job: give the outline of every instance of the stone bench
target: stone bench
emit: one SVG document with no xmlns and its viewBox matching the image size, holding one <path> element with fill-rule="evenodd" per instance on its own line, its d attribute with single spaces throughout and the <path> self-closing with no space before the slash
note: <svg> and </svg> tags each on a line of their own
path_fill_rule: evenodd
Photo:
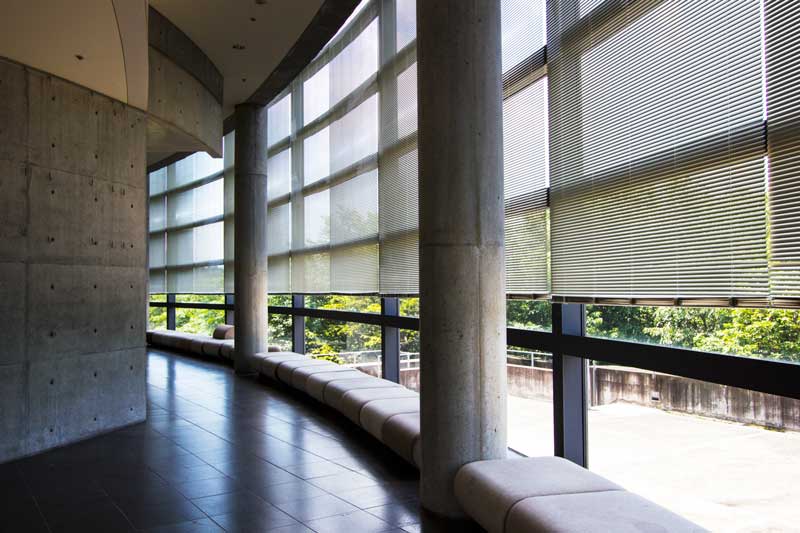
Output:
<svg viewBox="0 0 800 533">
<path fill-rule="evenodd" d="M 312 397 L 336 410 L 360 426 L 411 464 L 419 467 L 421 455 L 419 440 L 419 394 L 393 382 L 379 378 L 324 360 L 289 352 L 257 354 L 260 359 L 260 373 L 263 377 L 280 382 Z"/>
<path fill-rule="evenodd" d="M 700 532 L 706 530 L 660 506 L 626 490 L 598 475 L 557 456 L 480 461 L 467 464 L 458 471 L 455 480 L 456 497 L 464 511 L 490 533 L 571 532 L 668 533 Z"/>
<path fill-rule="evenodd" d="M 215 328 L 212 336 L 188 333 L 172 330 L 147 330 L 146 335 L 146 340 L 149 345 L 195 354 L 221 358 L 228 361 L 232 361 L 235 353 L 234 342 L 235 329 L 233 325 L 221 324 Z M 270 345 L 269 352 L 276 352 L 281 349 Z"/>
</svg>

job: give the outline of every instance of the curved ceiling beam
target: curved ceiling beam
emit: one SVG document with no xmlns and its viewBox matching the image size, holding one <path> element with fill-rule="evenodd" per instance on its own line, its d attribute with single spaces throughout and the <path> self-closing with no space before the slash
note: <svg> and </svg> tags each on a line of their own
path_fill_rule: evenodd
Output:
<svg viewBox="0 0 800 533">
<path fill-rule="evenodd" d="M 360 0 L 325 0 L 309 24 L 286 55 L 254 93 L 245 102 L 260 105 L 266 105 L 270 102 L 314 59 L 341 27 L 359 4 Z M 234 129 L 234 117 L 232 113 L 224 122 L 224 133 L 228 133 Z"/>
</svg>

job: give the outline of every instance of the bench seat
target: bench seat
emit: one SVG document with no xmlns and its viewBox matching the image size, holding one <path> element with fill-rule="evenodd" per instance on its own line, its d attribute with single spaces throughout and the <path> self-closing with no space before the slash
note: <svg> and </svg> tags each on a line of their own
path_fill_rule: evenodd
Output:
<svg viewBox="0 0 800 533">
<path fill-rule="evenodd" d="M 216 327 L 213 336 L 187 333 L 173 330 L 147 330 L 146 337 L 148 344 L 173 350 L 182 351 L 198 355 L 205 355 L 215 358 L 220 357 L 226 360 L 233 360 L 234 354 L 234 326 L 221 324 Z M 280 348 L 276 346 L 268 346 L 268 352 L 272 353 L 279 352 Z"/>
<path fill-rule="evenodd" d="M 481 461 L 465 464 L 458 472 L 455 479 L 455 494 L 461 506 L 470 516 L 490 533 L 555 532 L 590 532 L 619 531 L 643 533 L 658 532 L 697 532 L 703 529 L 675 514 L 630 492 L 598 475 L 567 460 L 556 457 L 539 457 Z"/>
<path fill-rule="evenodd" d="M 308 376 L 305 383 L 305 392 L 318 401 L 324 403 L 324 394 L 328 385 L 337 381 L 360 380 L 368 376 L 360 371 L 348 368 L 345 372 L 330 370 L 332 371 L 315 373 Z"/>
<path fill-rule="evenodd" d="M 329 370 L 337 368 L 340 366 L 327 360 L 324 360 L 309 358 L 297 360 L 286 361 L 276 369 L 276 375 L 277 379 L 285 384 L 292 386 L 292 377 L 295 370 L 303 368 L 323 368 Z"/>
</svg>

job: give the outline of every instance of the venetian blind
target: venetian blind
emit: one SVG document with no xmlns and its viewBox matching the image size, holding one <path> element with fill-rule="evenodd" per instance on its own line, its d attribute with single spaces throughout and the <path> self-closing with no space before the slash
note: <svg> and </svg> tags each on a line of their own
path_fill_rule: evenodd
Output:
<svg viewBox="0 0 800 533">
<path fill-rule="evenodd" d="M 797 32 L 800 22 L 800 4 L 789 0 L 765 0 L 765 28 L 768 118 L 769 130 L 770 197 L 771 287 L 775 299 L 792 298 L 795 303 L 800 295 L 800 43 Z"/>
<path fill-rule="evenodd" d="M 544 69 L 544 0 L 501 0 L 502 65 L 504 82 L 503 127 L 505 216 L 506 288 L 508 294 L 533 296 L 546 295 L 549 291 L 548 267 L 547 116 L 547 85 Z"/>
<path fill-rule="evenodd" d="M 411 0 L 398 0 L 395 5 L 395 12 L 383 15 L 394 20 L 396 24 L 387 24 L 381 45 L 381 58 L 382 66 L 380 79 L 381 101 L 379 172 L 380 289 L 383 294 L 394 295 L 418 293 L 418 269 L 419 257 L 418 232 L 417 94 L 416 35 L 416 4 Z"/>
<path fill-rule="evenodd" d="M 762 56 L 759 1 L 724 2 L 704 1 L 585 2 L 577 0 L 553 0 L 547 5 L 550 140 L 552 290 L 555 298 L 677 299 L 682 298 L 763 298 L 768 294 L 764 145 L 762 113 Z"/>
<path fill-rule="evenodd" d="M 150 292 L 189 293 L 218 293 L 224 290 L 223 276 L 224 250 L 224 186 L 222 176 L 223 159 L 214 159 L 204 153 L 196 153 L 150 174 L 150 225 L 149 246 L 151 282 Z"/>
</svg>

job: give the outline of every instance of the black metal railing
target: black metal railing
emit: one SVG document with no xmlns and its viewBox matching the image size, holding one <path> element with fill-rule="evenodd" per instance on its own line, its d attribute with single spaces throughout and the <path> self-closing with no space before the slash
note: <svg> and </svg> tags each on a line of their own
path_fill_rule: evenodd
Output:
<svg viewBox="0 0 800 533">
<path fill-rule="evenodd" d="M 587 413 L 588 403 L 587 368 L 589 359 L 791 398 L 800 400 L 800 364 L 788 362 L 699 351 L 682 348 L 586 336 L 585 305 L 576 303 L 553 303 L 553 332 L 507 328 L 507 345 L 553 354 L 553 388 L 556 455 L 562 456 L 582 465 L 587 465 Z M 382 298 L 381 313 L 369 313 L 305 307 L 305 296 L 293 293 L 290 306 L 269 306 L 269 313 L 292 316 L 292 344 L 294 352 L 305 353 L 305 317 L 381 326 L 382 333 L 382 370 L 384 378 L 399 382 L 400 354 L 399 329 L 419 331 L 419 318 L 398 315 L 398 298 Z M 168 329 L 175 329 L 175 309 L 192 309 L 225 310 L 227 321 L 236 308 L 232 293 L 225 295 L 225 303 L 176 302 L 175 295 L 169 294 L 164 302 L 150 302 L 150 306 L 166 308 Z"/>
</svg>

